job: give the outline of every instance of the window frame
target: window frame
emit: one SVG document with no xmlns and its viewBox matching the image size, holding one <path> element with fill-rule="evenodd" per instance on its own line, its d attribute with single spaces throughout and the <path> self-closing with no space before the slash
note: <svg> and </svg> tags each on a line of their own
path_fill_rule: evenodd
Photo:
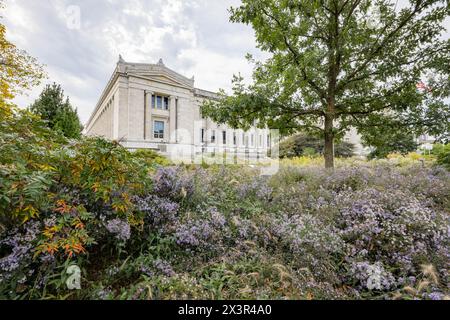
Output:
<svg viewBox="0 0 450 320">
<path fill-rule="evenodd" d="M 165 121 L 161 120 L 153 120 L 153 138 L 156 139 L 164 139 L 165 137 Z M 160 124 L 162 124 L 162 133 L 161 135 L 161 130 L 156 131 L 157 127 L 157 123 Z"/>
<path fill-rule="evenodd" d="M 163 110 L 169 110 L 170 108 L 170 96 L 159 94 L 152 94 L 151 98 L 152 102 L 151 103 L 152 109 Z M 159 103 L 160 101 L 160 105 Z"/>
<path fill-rule="evenodd" d="M 167 96 L 163 96 L 163 110 L 169 110 L 170 104 L 170 98 Z"/>
</svg>

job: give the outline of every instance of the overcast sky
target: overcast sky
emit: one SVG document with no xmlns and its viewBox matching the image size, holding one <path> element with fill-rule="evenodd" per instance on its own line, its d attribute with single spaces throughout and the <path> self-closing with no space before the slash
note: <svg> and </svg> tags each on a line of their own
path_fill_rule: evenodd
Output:
<svg viewBox="0 0 450 320">
<path fill-rule="evenodd" d="M 3 21 L 7 27 L 7 37 L 20 48 L 25 50 L 44 64 L 49 76 L 48 82 L 54 81 L 61 84 L 73 105 L 77 107 L 83 124 L 87 120 L 116 65 L 120 53 L 126 61 L 135 62 L 156 63 L 161 57 L 168 67 L 188 77 L 195 76 L 195 86 L 207 90 L 216 91 L 220 88 L 230 88 L 232 74 L 240 72 L 248 78 L 251 74 L 251 67 L 245 59 L 245 54 L 249 52 L 259 55 L 251 28 L 241 24 L 233 24 L 229 22 L 228 7 L 239 5 L 239 0 L 224 1 L 220 0 L 43 0 L 36 1 L 24 0 L 7 0 Z M 30 92 L 28 96 L 17 97 L 15 101 L 19 106 L 28 106 L 39 94 L 43 87 L 39 87 Z M 75 18 L 79 7 L 80 24 Z"/>
<path fill-rule="evenodd" d="M 239 5 L 240 0 L 52 0 L 7 0 L 3 20 L 7 28 L 7 37 L 20 48 L 25 50 L 44 64 L 49 76 L 48 82 L 56 82 L 61 84 L 72 103 L 77 108 L 83 123 L 87 120 L 116 65 L 120 53 L 126 61 L 135 62 L 156 63 L 161 57 L 168 67 L 188 77 L 195 76 L 195 87 L 216 92 L 220 88 L 229 89 L 232 75 L 239 72 L 248 79 L 252 70 L 244 55 L 249 52 L 260 58 L 262 54 L 257 50 L 252 28 L 241 24 L 233 24 L 229 22 L 228 7 Z M 25 107 L 35 100 L 42 89 L 42 86 L 30 92 L 28 96 L 17 97 L 15 101 L 19 106 Z M 80 19 L 76 19 L 79 13 Z"/>
</svg>

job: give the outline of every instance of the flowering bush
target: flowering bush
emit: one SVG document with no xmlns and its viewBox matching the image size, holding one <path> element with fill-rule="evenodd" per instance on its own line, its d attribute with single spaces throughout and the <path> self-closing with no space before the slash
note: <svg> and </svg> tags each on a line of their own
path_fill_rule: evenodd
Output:
<svg viewBox="0 0 450 320">
<path fill-rule="evenodd" d="M 2 282 L 0 286 L 9 292 L 11 287 L 32 288 L 39 282 L 38 271 L 51 256 L 59 266 L 71 260 L 76 261 L 97 245 L 103 245 L 107 239 L 108 231 L 115 235 L 117 246 L 130 238 L 131 228 L 139 229 L 143 222 L 140 213 L 136 212 L 130 198 L 151 187 L 151 181 L 146 167 L 116 142 L 108 142 L 99 138 L 85 138 L 81 140 L 71 141 L 48 129 L 42 121 L 25 111 L 17 111 L 0 115 L 5 120 L 0 123 L 0 223 L 1 258 L 0 273 L 3 278 L 17 278 L 19 282 Z M 24 279 L 22 268 L 27 269 L 28 276 Z M 32 225 L 33 235 L 29 232 Z"/>
<path fill-rule="evenodd" d="M 388 290 L 396 286 L 396 281 L 392 274 L 384 269 L 383 265 L 379 262 L 371 264 L 366 261 L 362 262 L 356 262 L 352 263 L 350 270 L 351 276 L 359 282 L 359 289 L 378 290 Z"/>
<path fill-rule="evenodd" d="M 175 200 L 179 200 L 186 197 L 191 195 L 193 190 L 193 185 L 192 176 L 180 174 L 181 167 L 166 167 L 158 170 L 153 180 L 154 181 L 154 185 L 153 189 L 156 194 L 161 197 L 166 197 Z"/>
<path fill-rule="evenodd" d="M 188 216 L 186 221 L 178 224 L 175 235 L 177 244 L 191 248 L 211 249 L 215 248 L 222 243 L 222 239 L 224 238 L 224 232 L 226 232 L 226 220 L 222 214 L 218 212 L 216 208 L 212 208 L 206 212 L 205 218 L 196 220 L 192 219 Z"/>
<path fill-rule="evenodd" d="M 130 225 L 125 221 L 116 218 L 107 222 L 105 226 L 107 230 L 111 233 L 115 235 L 116 238 L 120 241 L 127 241 L 130 237 Z"/>
<path fill-rule="evenodd" d="M 31 120 L 26 113 L 16 112 L 0 125 L 0 298 L 155 299 L 179 298 L 272 299 L 388 298 L 401 299 L 444 299 L 448 297 L 449 216 L 450 172 L 438 166 L 412 162 L 400 165 L 385 160 L 365 162 L 352 159 L 342 162 L 334 172 L 324 171 L 310 163 L 305 167 L 299 166 L 295 159 L 284 162 L 279 172 L 271 177 L 259 177 L 259 169 L 242 166 L 162 166 L 162 161 L 149 152 L 131 153 L 116 143 L 93 137 L 71 142 L 46 130 L 38 121 Z M 65 284 L 68 267 L 74 264 L 82 269 L 81 290 L 70 291 Z"/>
</svg>

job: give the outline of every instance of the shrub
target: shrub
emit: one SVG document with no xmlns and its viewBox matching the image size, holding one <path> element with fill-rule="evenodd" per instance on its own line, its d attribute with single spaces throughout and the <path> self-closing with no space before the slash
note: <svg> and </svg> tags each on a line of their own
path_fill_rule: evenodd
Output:
<svg viewBox="0 0 450 320">
<path fill-rule="evenodd" d="M 171 165 L 171 161 L 157 152 L 153 150 L 149 149 L 139 149 L 132 153 L 132 156 L 138 160 L 139 161 L 143 161 L 147 167 L 151 169 L 151 170 L 155 170 L 161 167 L 167 166 Z"/>
<path fill-rule="evenodd" d="M 286 158 L 305 156 L 313 156 L 317 154 L 323 154 L 324 146 L 323 139 L 313 136 L 308 135 L 304 133 L 299 133 L 295 135 L 290 137 L 280 142 L 279 149 L 279 154 L 281 158 Z M 344 141 L 338 141 L 335 145 L 335 155 L 339 157 L 350 157 L 354 155 L 354 145 L 348 142 Z"/>
<path fill-rule="evenodd" d="M 15 111 L 8 115 L 7 121 L 2 121 L 0 128 L 0 213 L 2 248 L 2 262 L 0 274 L 13 276 L 15 270 L 19 271 L 26 266 L 34 265 L 39 269 L 43 262 L 39 262 L 40 257 L 53 256 L 60 266 L 66 259 L 76 260 L 97 245 L 104 243 L 121 246 L 129 238 L 130 228 L 138 229 L 143 223 L 143 219 L 130 200 L 133 195 L 138 195 L 152 185 L 145 166 L 117 143 L 104 140 L 100 138 L 86 138 L 75 141 L 70 141 L 47 128 L 41 120 L 25 111 Z M 37 278 L 31 278 L 20 284 L 30 286 Z M 18 239 L 21 234 L 27 241 L 25 248 Z M 18 282 L 11 282 L 8 286 L 17 287 Z M 32 237 L 27 230 L 32 227 L 34 232 Z M 8 265 L 13 262 L 14 271 Z M 30 267 L 28 271 L 33 272 L 34 268 Z"/>
<path fill-rule="evenodd" d="M 3 114 L 6 120 L 0 124 L 0 298 L 151 299 L 185 298 L 194 299 L 343 299 L 366 298 L 442 299 L 448 296 L 448 221 L 450 185 L 450 172 L 439 166 L 422 165 L 412 156 L 367 162 L 360 160 L 339 160 L 335 172 L 325 171 L 314 165 L 322 159 L 306 157 L 283 160 L 280 170 L 274 177 L 259 176 L 259 169 L 240 166 L 162 166 L 156 155 L 148 151 L 129 152 L 116 143 L 93 137 L 73 142 L 49 130 L 36 118 L 24 111 Z M 82 290 L 70 291 L 66 288 L 67 268 L 75 264 L 82 268 Z"/>
<path fill-rule="evenodd" d="M 446 144 L 435 144 L 433 147 L 432 153 L 437 157 L 437 163 L 445 167 L 450 170 L 450 144 L 448 143 Z"/>
<path fill-rule="evenodd" d="M 347 245 L 347 252 L 345 259 L 351 263 L 349 272 L 352 279 L 361 281 L 359 274 L 362 264 L 368 265 L 377 264 L 378 268 L 390 279 L 381 288 L 385 290 L 395 288 L 400 278 L 405 278 L 417 274 L 421 264 L 431 262 L 441 266 L 445 263 L 442 259 L 448 254 L 447 244 L 449 239 L 447 234 L 445 214 L 430 208 L 427 202 L 421 201 L 415 196 L 406 191 L 391 189 L 380 191 L 370 188 L 354 192 L 343 192 L 337 196 L 335 205 L 339 213 L 336 217 L 336 224 L 339 228 L 340 235 Z M 386 269 L 390 271 L 382 271 Z"/>
</svg>

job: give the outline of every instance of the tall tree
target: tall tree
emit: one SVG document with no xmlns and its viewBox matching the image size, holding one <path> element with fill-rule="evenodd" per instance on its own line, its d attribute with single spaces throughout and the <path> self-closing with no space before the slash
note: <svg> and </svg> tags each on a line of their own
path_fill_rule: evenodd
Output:
<svg viewBox="0 0 450 320">
<path fill-rule="evenodd" d="M 430 0 L 410 0 L 406 8 L 396 9 L 397 1 L 375 0 L 243 0 L 240 7 L 230 9 L 232 22 L 250 24 L 254 29 L 258 48 L 269 53 L 271 57 L 263 62 L 255 61 L 249 54 L 248 59 L 255 64 L 252 85 L 245 85 L 241 76 L 233 76 L 233 94 L 228 96 L 221 89 L 219 100 L 205 103 L 202 107 L 203 114 L 218 122 L 245 129 L 255 122 L 262 127 L 266 126 L 289 133 L 301 130 L 320 134 L 324 140 L 325 167 L 334 168 L 334 140 L 343 135 L 351 126 L 362 132 L 387 124 L 439 132 L 448 127 L 449 105 L 443 101 L 449 94 L 450 40 L 442 39 L 443 21 L 449 14 L 448 1 Z M 430 78 L 425 89 L 416 86 L 425 77 Z"/>
<path fill-rule="evenodd" d="M 47 121 L 50 128 L 59 131 L 69 138 L 78 138 L 81 136 L 81 132 L 83 128 L 79 119 L 76 109 L 74 109 L 70 103 L 69 98 L 64 98 L 64 92 L 60 86 L 54 83 L 51 85 L 47 85 L 42 92 L 37 100 L 29 107 L 30 111 L 38 115 L 43 119 Z"/>
<path fill-rule="evenodd" d="M 12 43 L 6 39 L 6 27 L 0 22 L 0 103 L 4 103 L 8 100 L 12 99 L 17 94 L 39 84 L 45 75 L 42 65 L 39 64 L 36 59 L 28 55 L 26 51 L 19 49 Z M 0 0 L 0 9 L 3 9 L 4 5 L 3 1 Z"/>
</svg>

